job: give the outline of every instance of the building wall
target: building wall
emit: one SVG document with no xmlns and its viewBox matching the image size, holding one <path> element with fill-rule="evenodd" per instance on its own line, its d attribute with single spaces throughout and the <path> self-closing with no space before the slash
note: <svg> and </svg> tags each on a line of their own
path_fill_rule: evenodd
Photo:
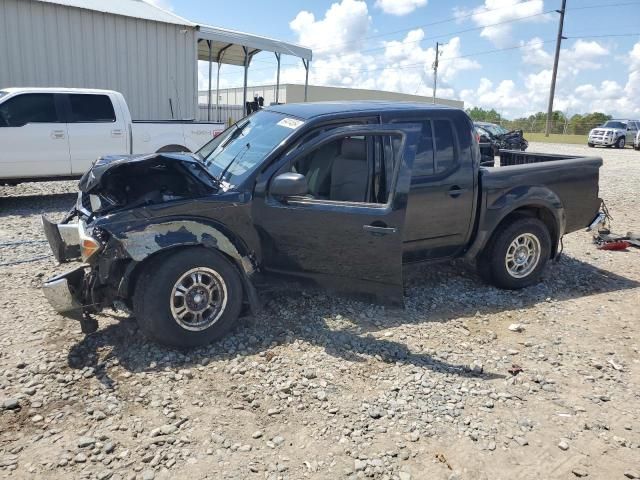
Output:
<svg viewBox="0 0 640 480">
<path fill-rule="evenodd" d="M 384 91 L 335 87 L 329 87 L 309 85 L 308 90 L 308 101 L 384 100 L 395 101 L 432 102 L 432 98 L 423 96 Z M 296 84 L 281 84 L 280 89 L 279 102 L 284 103 L 299 103 L 304 102 L 304 85 Z M 243 98 L 243 87 L 220 89 L 220 104 L 231 105 L 241 105 Z M 266 106 L 275 101 L 275 85 L 248 87 L 247 94 L 248 99 L 252 100 L 255 95 L 264 97 Z M 464 107 L 464 101 L 436 98 L 436 103 L 460 108 Z M 199 92 L 199 101 L 201 105 L 207 103 L 207 90 Z M 215 89 L 212 93 L 212 104 L 215 104 Z"/>
<path fill-rule="evenodd" d="M 170 98 L 173 104 L 174 118 L 194 118 L 196 114 L 197 92 L 197 67 L 195 31 L 189 27 L 150 21 L 30 0 L 0 0 L 0 88 L 13 87 L 64 87 L 112 89 L 123 92 L 135 119 L 171 119 Z"/>
</svg>

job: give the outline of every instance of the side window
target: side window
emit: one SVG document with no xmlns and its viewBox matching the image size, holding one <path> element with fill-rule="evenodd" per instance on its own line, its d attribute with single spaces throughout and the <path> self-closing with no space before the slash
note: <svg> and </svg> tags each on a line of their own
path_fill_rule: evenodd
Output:
<svg viewBox="0 0 640 480">
<path fill-rule="evenodd" d="M 422 127 L 421 136 L 417 148 L 416 156 L 414 162 L 412 172 L 412 177 L 426 176 L 434 174 L 434 163 L 433 140 L 431 121 L 427 119 L 427 121 L 422 122 Z"/>
<path fill-rule="evenodd" d="M 385 147 L 390 144 L 389 137 L 373 136 L 345 136 L 331 141 L 315 149 L 295 161 L 291 167 L 291 171 L 304 175 L 307 181 L 310 197 L 315 199 L 347 202 L 386 203 L 393 178 L 393 168 L 394 156 L 389 154 L 390 148 Z"/>
<path fill-rule="evenodd" d="M 30 123 L 55 123 L 59 122 L 55 106 L 54 94 L 35 94 L 22 94 L 12 98 L 0 105 L 0 126 L 11 127 L 20 127 Z"/>
<path fill-rule="evenodd" d="M 106 123 L 115 122 L 115 112 L 110 98 L 106 95 L 80 94 L 69 94 L 71 109 L 71 114 L 70 123 Z"/>
<path fill-rule="evenodd" d="M 433 120 L 434 129 L 435 151 L 435 173 L 438 174 L 448 171 L 455 167 L 457 160 L 457 154 L 454 134 L 451 122 L 447 120 Z"/>
</svg>

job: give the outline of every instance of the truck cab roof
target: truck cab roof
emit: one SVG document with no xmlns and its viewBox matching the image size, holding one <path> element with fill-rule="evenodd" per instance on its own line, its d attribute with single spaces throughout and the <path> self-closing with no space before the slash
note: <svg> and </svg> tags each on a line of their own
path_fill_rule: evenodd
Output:
<svg viewBox="0 0 640 480">
<path fill-rule="evenodd" d="M 84 93 L 107 94 L 119 93 L 112 90 L 99 89 L 81 88 L 48 87 L 10 87 L 0 89 L 2 91 L 10 94 L 15 93 Z"/>
<path fill-rule="evenodd" d="M 374 101 L 330 101 L 326 102 L 318 102 L 275 105 L 265 108 L 268 110 L 296 117 L 302 119 L 309 119 L 326 115 L 368 113 L 376 113 L 382 111 L 405 111 L 414 111 L 418 110 L 426 112 L 445 111 L 458 111 L 459 109 L 443 105 L 418 102 Z"/>
</svg>

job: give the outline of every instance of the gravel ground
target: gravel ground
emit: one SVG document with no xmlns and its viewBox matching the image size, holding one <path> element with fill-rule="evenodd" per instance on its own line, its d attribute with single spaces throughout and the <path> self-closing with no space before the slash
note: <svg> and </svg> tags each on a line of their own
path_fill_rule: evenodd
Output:
<svg viewBox="0 0 640 480">
<path fill-rule="evenodd" d="M 135 321 L 115 313 L 100 317 L 101 330 L 85 338 L 76 323 L 55 315 L 39 291 L 42 279 L 63 269 L 55 265 L 44 242 L 38 217 L 43 212 L 58 219 L 75 201 L 73 181 L 0 187 L 0 466 L 0 478 L 158 479 L 163 478 L 259 479 L 338 478 L 417 479 L 640 478 L 640 371 L 638 310 L 640 306 L 640 252 L 599 252 L 584 231 L 566 237 L 564 260 L 550 266 L 541 284 L 519 292 L 505 292 L 483 285 L 471 270 L 457 263 L 419 269 L 408 275 L 405 310 L 392 310 L 308 291 L 276 292 L 264 297 L 265 309 L 258 317 L 244 319 L 234 333 L 209 347 L 180 353 L 148 342 L 138 333 Z M 640 152 L 531 143 L 530 151 L 602 155 L 601 193 L 610 208 L 615 232 L 640 231 Z M 509 373 L 515 363 L 523 371 L 516 376 Z M 31 263 L 6 264 L 44 257 Z"/>
</svg>

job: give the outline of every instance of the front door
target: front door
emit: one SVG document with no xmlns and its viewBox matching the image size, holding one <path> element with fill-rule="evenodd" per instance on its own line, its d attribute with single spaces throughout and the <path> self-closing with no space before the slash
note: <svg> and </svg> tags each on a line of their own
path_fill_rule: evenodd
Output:
<svg viewBox="0 0 640 480">
<path fill-rule="evenodd" d="M 388 126 L 347 126 L 321 134 L 280 165 L 264 174 L 257 184 L 265 187 L 256 189 L 254 205 L 254 217 L 261 239 L 264 271 L 306 277 L 324 286 L 344 291 L 373 295 L 394 304 L 402 304 L 402 239 L 407 195 L 420 125 L 405 124 Z M 309 195 L 275 199 L 269 192 L 269 181 L 283 172 L 293 172 L 305 175 L 308 185 Z"/>
<path fill-rule="evenodd" d="M 60 115 L 59 96 L 51 93 L 23 93 L 9 98 L 0 104 L 0 178 L 22 178 L 56 176 L 63 176 L 71 174 L 67 127 Z"/>
</svg>

